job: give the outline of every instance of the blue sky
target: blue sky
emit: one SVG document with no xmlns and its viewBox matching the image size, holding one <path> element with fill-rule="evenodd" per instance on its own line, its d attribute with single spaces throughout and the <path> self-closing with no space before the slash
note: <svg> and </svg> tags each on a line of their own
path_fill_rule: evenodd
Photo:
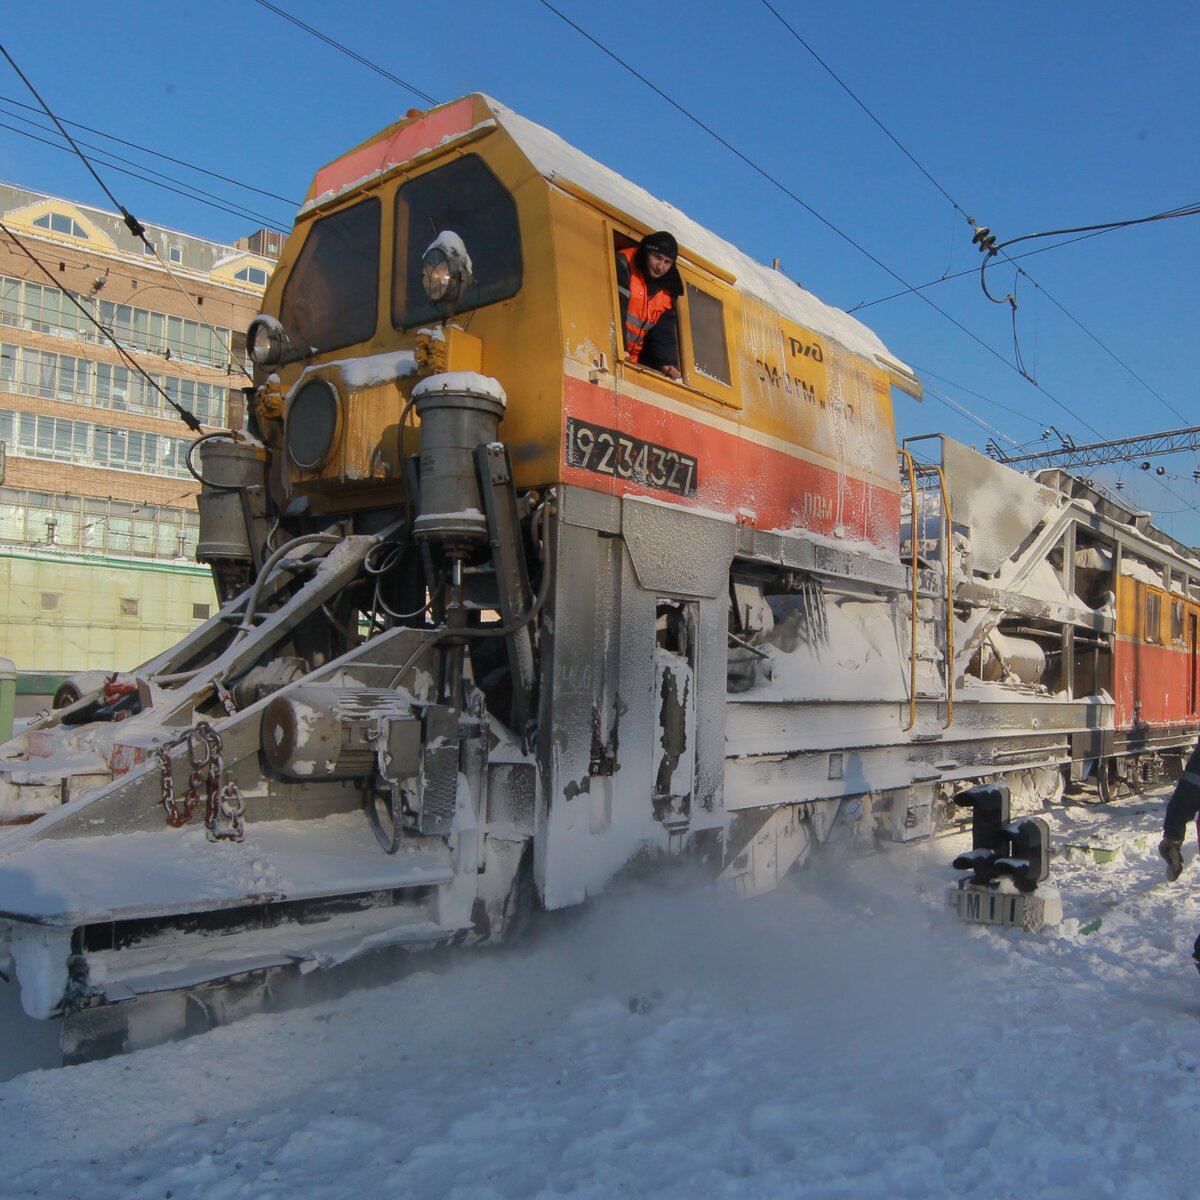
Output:
<svg viewBox="0 0 1200 1200">
<path fill-rule="evenodd" d="M 712 3 L 553 0 L 556 8 L 755 164 L 749 166 L 538 0 L 462 0 L 452 5 L 278 0 L 276 5 L 439 102 L 477 89 L 488 92 L 683 210 L 763 262 L 772 260 L 826 301 L 857 312 L 927 383 L 925 403 L 897 399 L 899 435 L 941 431 L 982 448 L 988 439 L 1036 449 L 1050 426 L 1080 443 L 1200 424 L 1195 367 L 1200 216 L 1109 232 L 1054 248 L 1056 238 L 1024 244 L 1023 277 L 999 263 L 987 275 L 994 295 L 1017 291 L 1016 346 L 1011 311 L 984 298 L 967 214 L 1007 239 L 1035 232 L 1146 216 L 1200 201 L 1200 160 L 1194 123 L 1200 107 L 1200 6 L 1193 2 L 926 3 L 904 5 L 855 0 L 819 5 L 783 0 Z M 305 32 L 255 0 L 165 4 L 129 0 L 118 9 L 74 1 L 50 23 L 39 6 L 10 6 L 0 41 L 58 115 L 284 198 L 260 195 L 71 127 L 73 135 L 252 211 L 237 217 L 100 165 L 99 174 L 121 203 L 140 218 L 226 241 L 269 222 L 285 229 L 316 168 L 425 100 Z M 0 179 L 108 207 L 108 201 L 78 159 L 31 139 L 34 100 L 6 62 L 0 61 Z M 1200 454 L 1156 458 L 1164 477 L 1131 465 L 1090 471 L 1180 539 L 1200 544 Z M 802 39 L 919 164 L 920 170 L 820 64 Z M 936 308 L 905 288 L 960 274 L 922 292 Z M 1017 353 L 1037 386 L 1016 371 Z"/>
</svg>

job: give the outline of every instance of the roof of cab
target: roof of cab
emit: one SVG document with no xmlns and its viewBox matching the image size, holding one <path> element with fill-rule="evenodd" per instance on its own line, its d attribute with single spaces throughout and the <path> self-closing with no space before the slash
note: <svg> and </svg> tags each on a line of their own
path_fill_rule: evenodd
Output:
<svg viewBox="0 0 1200 1200">
<path fill-rule="evenodd" d="M 316 176 L 300 216 L 408 161 L 442 152 L 447 145 L 475 137 L 496 125 L 504 129 L 547 182 L 574 185 L 649 229 L 669 229 L 679 242 L 681 258 L 695 257 L 702 266 L 710 264 L 736 279 L 738 288 L 802 326 L 881 366 L 904 389 L 919 396 L 919 385 L 911 368 L 892 355 L 874 332 L 851 316 L 825 303 L 779 272 L 759 263 L 673 207 L 489 96 L 477 92 L 389 127 L 323 168 Z"/>
</svg>

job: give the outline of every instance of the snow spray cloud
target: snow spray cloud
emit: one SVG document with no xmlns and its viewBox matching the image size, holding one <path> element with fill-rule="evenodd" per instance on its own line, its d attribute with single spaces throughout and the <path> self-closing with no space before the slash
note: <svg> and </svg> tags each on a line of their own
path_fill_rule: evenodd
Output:
<svg viewBox="0 0 1200 1200">
<path fill-rule="evenodd" d="M 880 1045 L 905 1037 L 914 1026 L 937 1022 L 947 1010 L 963 932 L 917 896 L 912 848 L 905 857 L 886 855 L 848 856 L 830 848 L 769 895 L 745 902 L 710 884 L 656 886 L 645 882 L 615 885 L 568 928 L 557 930 L 534 951 L 541 992 L 608 997 L 637 1011 L 665 1007 L 679 1013 L 697 1005 L 784 1024 L 806 1045 L 806 1053 L 825 1053 L 831 1042 Z"/>
</svg>

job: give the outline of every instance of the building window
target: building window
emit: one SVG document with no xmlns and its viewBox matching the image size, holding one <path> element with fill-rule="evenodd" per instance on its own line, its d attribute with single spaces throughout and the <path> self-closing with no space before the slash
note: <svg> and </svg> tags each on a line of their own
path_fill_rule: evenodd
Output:
<svg viewBox="0 0 1200 1200">
<path fill-rule="evenodd" d="M 94 326 L 86 313 L 95 311 L 93 298 L 62 291 L 56 288 L 0 277 L 0 324 L 92 342 Z"/>
<path fill-rule="evenodd" d="M 80 224 L 67 214 L 56 212 L 49 212 L 37 218 L 32 222 L 33 226 L 56 233 L 84 240 L 90 240 L 89 235 Z"/>
<path fill-rule="evenodd" d="M 232 333 L 228 328 L 211 326 L 193 320 L 102 300 L 99 306 L 99 321 L 122 346 L 164 355 L 172 359 L 223 369 L 228 366 Z M 111 344 L 108 338 L 101 338 L 102 343 Z"/>
<path fill-rule="evenodd" d="M 10 411 L 0 411 L 0 441 L 6 442 L 9 453 L 20 456 L 176 478 L 190 478 L 185 461 L 190 440 L 31 413 L 14 414 Z"/>
<path fill-rule="evenodd" d="M 237 281 L 245 282 L 256 286 L 265 287 L 268 279 L 267 272 L 261 268 L 249 266 L 238 271 L 234 277 Z"/>
<path fill-rule="evenodd" d="M 210 614 L 210 605 L 199 603 L 193 603 L 192 608 L 192 616 L 194 620 L 207 620 Z"/>
<path fill-rule="evenodd" d="M 139 602 L 137 598 L 132 598 L 124 597 L 120 599 L 120 614 L 123 616 L 135 616 L 139 615 Z"/>
<path fill-rule="evenodd" d="M 58 609 L 61 596 L 59 593 L 47 592 L 42 592 L 40 599 L 40 605 L 42 609 L 48 611 Z"/>
<path fill-rule="evenodd" d="M 143 255 L 151 257 L 156 257 L 156 243 L 147 241 L 143 241 Z"/>
<path fill-rule="evenodd" d="M 60 548 L 115 554 L 130 554 L 145 558 L 174 559 L 195 548 L 198 514 L 175 507 L 136 505 L 124 501 L 97 499 L 0 487 L 0 542 L 22 545 L 44 544 L 53 526 L 53 544 Z M 41 605 L 52 608 L 56 602 Z"/>
<path fill-rule="evenodd" d="M 169 261 L 174 264 L 178 264 L 182 262 L 182 252 L 181 247 L 173 246 L 169 248 Z"/>
</svg>

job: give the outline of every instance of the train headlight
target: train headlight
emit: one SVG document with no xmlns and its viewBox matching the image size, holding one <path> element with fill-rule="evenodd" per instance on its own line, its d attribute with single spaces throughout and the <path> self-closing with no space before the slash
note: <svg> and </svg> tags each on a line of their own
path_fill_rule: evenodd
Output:
<svg viewBox="0 0 1200 1200">
<path fill-rule="evenodd" d="M 457 234 L 447 231 L 441 233 L 427 249 L 422 260 L 422 284 L 429 299 L 436 304 L 452 304 L 458 301 L 473 281 L 472 263 L 464 244 Z"/>
<path fill-rule="evenodd" d="M 300 386 L 288 405 L 285 432 L 285 443 L 289 458 L 296 467 L 304 471 L 316 471 L 326 462 L 336 443 L 340 424 L 340 400 L 336 388 L 327 380 L 313 377 Z"/>
<path fill-rule="evenodd" d="M 251 321 L 247 333 L 247 350 L 252 361 L 257 367 L 272 368 L 281 362 L 286 342 L 286 335 L 279 321 L 271 316 L 263 314 L 256 317 Z"/>
</svg>

